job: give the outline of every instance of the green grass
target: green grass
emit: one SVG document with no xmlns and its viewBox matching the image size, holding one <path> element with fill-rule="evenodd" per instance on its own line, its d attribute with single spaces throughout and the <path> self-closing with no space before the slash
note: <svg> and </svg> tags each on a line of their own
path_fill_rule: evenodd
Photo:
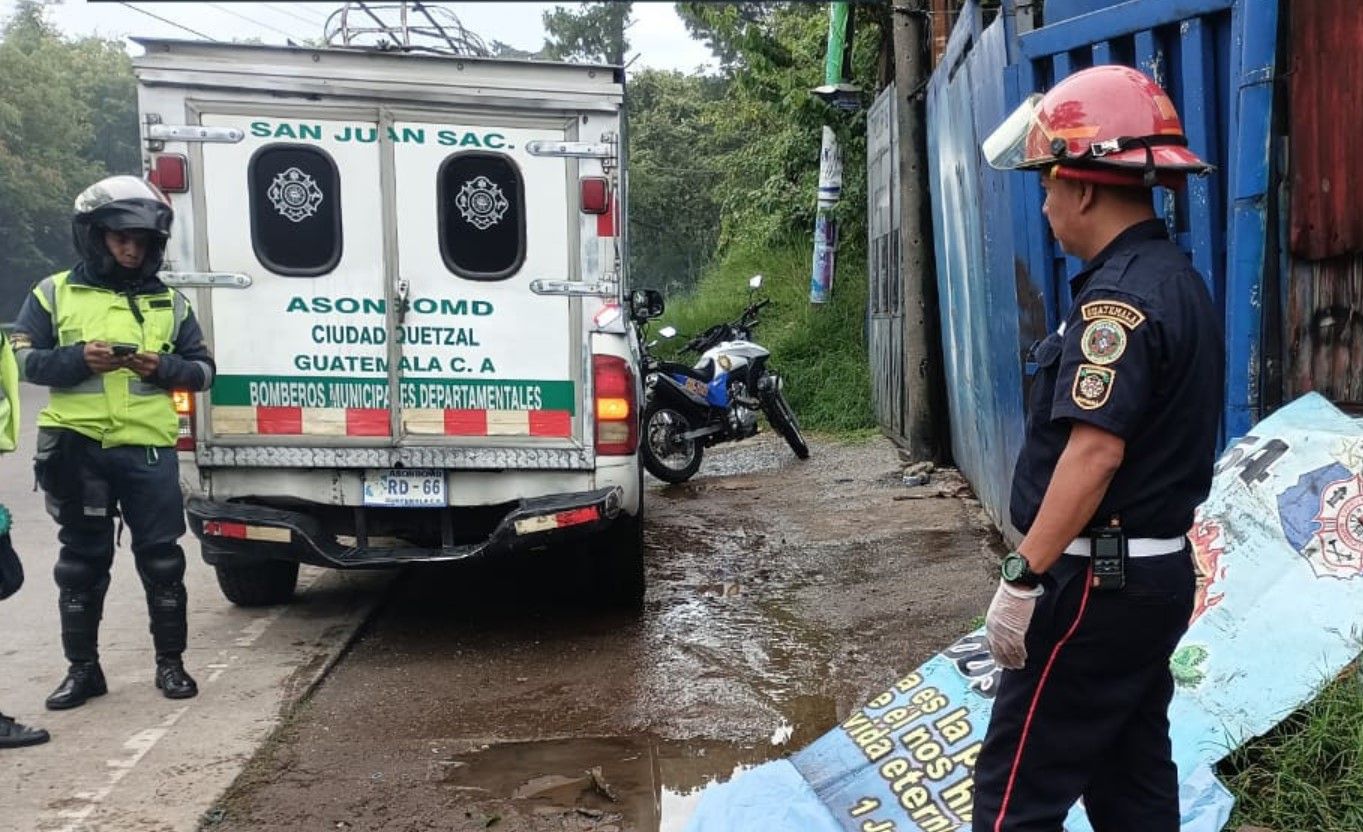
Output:
<svg viewBox="0 0 1363 832">
<path fill-rule="evenodd" d="M 848 439 L 865 439 L 876 434 L 870 396 L 870 371 L 864 331 L 867 285 L 864 260 L 858 252 L 840 252 L 831 302 L 817 307 L 808 302 L 812 254 L 807 242 L 794 242 L 768 250 L 737 249 L 730 252 L 713 267 L 690 294 L 666 298 L 666 312 L 651 328 L 651 334 L 670 324 L 680 332 L 671 342 L 661 341 L 655 349 L 661 355 L 692 362 L 696 356 L 679 356 L 671 351 L 710 325 L 737 318 L 748 301 L 747 280 L 756 273 L 765 278 L 759 295 L 770 297 L 773 303 L 762 311 L 754 339 L 772 352 L 771 364 L 784 378 L 786 394 L 804 429 L 835 434 Z"/>
<path fill-rule="evenodd" d="M 1290 716 L 1266 736 L 1251 741 L 1221 764 L 1223 780 L 1237 798 L 1237 807 L 1227 829 L 1237 829 L 1241 825 L 1257 825 L 1280 832 L 1357 832 L 1363 829 L 1363 683 L 1353 667 L 1308 704 Z"/>
</svg>

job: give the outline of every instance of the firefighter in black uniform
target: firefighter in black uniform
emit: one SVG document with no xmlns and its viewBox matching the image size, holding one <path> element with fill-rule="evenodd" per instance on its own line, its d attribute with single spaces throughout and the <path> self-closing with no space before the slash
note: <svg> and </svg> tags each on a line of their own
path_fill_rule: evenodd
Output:
<svg viewBox="0 0 1363 832">
<path fill-rule="evenodd" d="M 1005 668 L 976 770 L 973 828 L 982 832 L 1060 832 L 1065 815 L 1080 797 L 1096 832 L 1175 832 L 1179 827 L 1178 780 L 1172 757 L 1167 710 L 1174 690 L 1169 661 L 1194 608 L 1195 574 L 1186 532 L 1210 488 L 1223 400 L 1224 345 L 1218 313 L 1205 283 L 1152 209 L 1152 186 L 1180 187 L 1188 174 L 1210 170 L 1188 147 L 1176 111 L 1166 94 L 1148 76 L 1124 66 L 1099 66 L 1076 73 L 1026 103 L 985 142 L 984 152 L 995 168 L 1041 170 L 1046 197 L 1043 211 L 1061 248 L 1086 262 L 1071 282 L 1073 305 L 1059 329 L 1033 348 L 1037 370 L 1029 395 L 1025 440 L 1014 473 L 1010 513 L 1024 540 L 1004 560 L 1000 585 L 985 622 L 994 661 Z"/>
</svg>

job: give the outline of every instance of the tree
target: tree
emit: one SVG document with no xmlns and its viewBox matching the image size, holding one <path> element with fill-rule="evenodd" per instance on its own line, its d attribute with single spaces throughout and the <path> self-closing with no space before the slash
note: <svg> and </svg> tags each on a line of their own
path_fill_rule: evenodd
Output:
<svg viewBox="0 0 1363 832">
<path fill-rule="evenodd" d="M 0 108 L 0 278 L 0 317 L 11 320 L 29 287 L 40 278 L 71 263 L 70 220 L 73 199 L 85 186 L 111 173 L 137 173 L 140 166 L 134 81 L 130 61 L 118 42 L 89 38 L 67 43 L 45 18 L 42 5 L 31 0 L 21 0 L 0 37 Z"/>
<path fill-rule="evenodd" d="M 715 142 L 713 121 L 719 112 L 717 105 L 725 99 L 726 83 L 718 78 L 647 69 L 632 76 L 629 89 L 631 273 L 636 284 L 672 291 L 691 287 L 710 264 L 717 245 L 721 221 L 720 198 L 725 174 L 716 161 L 729 148 Z"/>
<path fill-rule="evenodd" d="M 598 61 L 621 66 L 630 45 L 624 31 L 629 27 L 632 8 L 632 2 L 606 2 L 583 2 L 578 10 L 558 8 L 544 13 L 542 19 L 548 35 L 543 52 L 544 57 L 554 60 Z"/>
<path fill-rule="evenodd" d="M 838 111 L 810 95 L 810 89 L 822 83 L 828 21 L 827 6 L 791 2 L 720 4 L 691 2 L 677 4 L 678 12 L 692 33 L 706 40 L 722 62 L 728 93 L 713 122 L 716 143 L 732 149 L 716 161 L 724 173 L 721 200 L 723 219 L 721 246 L 742 242 L 763 245 L 811 233 L 815 209 L 822 127 L 827 124 L 836 131 L 843 150 L 844 182 L 839 214 L 843 240 L 857 240 L 865 225 L 865 180 L 855 173 L 865 169 L 865 114 Z M 856 4 L 857 32 L 852 44 L 853 83 L 874 89 L 884 12 L 867 4 Z"/>
</svg>

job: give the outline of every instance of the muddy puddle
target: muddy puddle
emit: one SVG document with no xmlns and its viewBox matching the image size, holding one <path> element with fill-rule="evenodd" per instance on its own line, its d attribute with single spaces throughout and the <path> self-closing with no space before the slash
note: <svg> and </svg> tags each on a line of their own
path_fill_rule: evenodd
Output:
<svg viewBox="0 0 1363 832">
<path fill-rule="evenodd" d="M 497 745 L 431 762 L 430 778 L 444 787 L 459 791 L 476 803 L 513 804 L 518 814 L 570 822 L 584 828 L 603 829 L 607 826 L 651 832 L 682 832 L 704 791 L 756 765 L 786 754 L 797 733 L 788 725 L 777 731 L 766 745 L 754 747 L 715 743 L 663 741 L 653 737 L 582 738 Z"/>
<path fill-rule="evenodd" d="M 879 690 L 968 630 L 991 596 L 996 545 L 976 504 L 961 498 L 906 499 L 894 450 L 887 442 L 816 448 L 809 464 L 795 463 L 781 444 L 755 442 L 727 456 L 715 454 L 700 477 L 683 487 L 650 487 L 645 535 L 649 590 L 643 611 L 633 615 L 601 612 L 575 588 L 564 559 L 548 552 L 538 560 L 411 569 L 391 584 L 378 616 L 320 689 L 260 755 L 224 801 L 212 830 L 452 830 L 680 832 L 705 789 L 753 766 L 803 749 Z"/>
</svg>

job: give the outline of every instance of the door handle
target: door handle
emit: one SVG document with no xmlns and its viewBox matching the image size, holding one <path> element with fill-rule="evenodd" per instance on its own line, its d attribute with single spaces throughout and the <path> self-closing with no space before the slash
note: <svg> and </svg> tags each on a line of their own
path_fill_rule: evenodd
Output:
<svg viewBox="0 0 1363 832">
<path fill-rule="evenodd" d="M 397 305 L 397 317 L 399 324 L 404 324 L 408 306 L 408 300 L 410 289 L 410 282 L 404 278 L 399 278 L 394 286 Z"/>
</svg>

